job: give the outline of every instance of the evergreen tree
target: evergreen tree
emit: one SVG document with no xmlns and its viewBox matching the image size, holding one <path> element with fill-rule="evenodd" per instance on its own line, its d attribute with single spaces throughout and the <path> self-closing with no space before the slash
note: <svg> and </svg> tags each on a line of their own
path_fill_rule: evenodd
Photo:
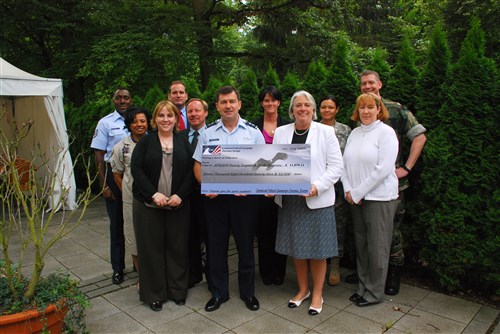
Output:
<svg viewBox="0 0 500 334">
<path fill-rule="evenodd" d="M 469 287 L 497 289 L 500 278 L 500 256 L 498 251 L 500 231 L 498 201 L 499 194 L 498 173 L 499 160 L 498 121 L 495 108 L 500 95 L 497 83 L 498 74 L 494 61 L 484 56 L 485 48 L 484 32 L 481 30 L 479 20 L 473 19 L 470 29 L 463 43 L 458 61 L 452 68 L 445 100 L 439 112 L 442 121 L 428 137 L 428 145 L 424 151 L 425 167 L 422 172 L 423 192 L 420 198 L 425 209 L 418 217 L 425 233 L 421 255 L 434 271 L 443 286 L 452 290 L 461 287 Z"/>
<path fill-rule="evenodd" d="M 244 80 L 239 88 L 240 96 L 241 94 L 242 107 L 240 111 L 241 117 L 248 120 L 254 119 L 259 112 L 259 104 L 258 99 L 259 89 L 257 83 L 257 78 L 255 72 L 251 69 L 249 69 L 246 74 Z"/>
<path fill-rule="evenodd" d="M 217 78 L 213 76 L 209 80 L 207 86 L 205 90 L 201 95 L 201 99 L 205 100 L 209 107 L 209 113 L 207 117 L 206 123 L 209 124 L 219 118 L 219 114 L 215 107 L 216 99 L 217 98 L 216 93 L 219 88 L 225 84 Z"/>
<path fill-rule="evenodd" d="M 439 111 L 445 100 L 451 59 L 451 54 L 447 42 L 446 35 L 441 25 L 437 24 L 433 30 L 427 54 L 423 71 L 417 85 L 416 95 L 418 118 L 419 122 L 427 128 L 429 134 L 441 123 Z M 417 221 L 421 212 L 427 210 L 428 204 L 422 203 L 420 196 L 423 190 L 423 185 L 421 174 L 423 168 L 427 168 L 422 163 L 422 158 L 413 168 L 410 177 L 411 188 L 407 191 L 408 205 L 407 215 L 405 219 L 407 223 L 405 232 L 408 240 L 419 240 L 425 232 Z"/>
<path fill-rule="evenodd" d="M 141 102 L 141 106 L 145 108 L 152 114 L 158 102 L 168 99 L 166 93 L 161 90 L 158 85 L 154 85 L 151 89 L 148 90 L 146 94 L 144 99 Z M 139 101 L 134 100 L 134 104 L 138 105 L 137 104 Z"/>
<path fill-rule="evenodd" d="M 295 92 L 301 89 L 301 83 L 299 77 L 293 73 L 289 71 L 285 76 L 282 83 L 281 87 L 281 91 L 283 100 L 279 109 L 281 115 L 286 118 L 289 118 L 288 112 L 291 98 Z"/>
<path fill-rule="evenodd" d="M 386 59 L 387 57 L 387 52 L 380 48 L 375 48 L 372 57 L 370 61 L 367 65 L 366 70 L 371 70 L 376 71 L 379 75 L 381 80 L 384 85 L 384 89 L 388 90 L 390 79 L 391 69 L 389 64 Z"/>
<path fill-rule="evenodd" d="M 437 25 L 433 30 L 425 65 L 417 85 L 416 96 L 416 109 L 419 121 L 430 131 L 437 127 L 441 121 L 439 117 L 439 110 L 443 103 L 447 88 L 446 84 L 448 79 L 451 59 L 451 53 L 447 42 L 446 35 L 441 25 Z"/>
<path fill-rule="evenodd" d="M 269 67 L 262 80 L 261 89 L 262 89 L 268 86 L 274 86 L 279 89 L 280 89 L 281 83 L 280 85 L 280 80 L 278 74 L 274 68 L 273 68 L 271 63 L 269 63 Z"/>
<path fill-rule="evenodd" d="M 401 48 L 398 54 L 394 68 L 391 74 L 391 77 L 384 93 L 384 97 L 401 103 L 407 106 L 411 110 L 413 111 L 415 106 L 415 97 L 416 85 L 418 80 L 419 74 L 415 64 L 415 56 L 409 40 L 407 36 L 404 36 L 401 44 Z"/>
<path fill-rule="evenodd" d="M 181 76 L 181 80 L 185 83 L 186 87 L 186 92 L 188 93 L 188 97 L 191 98 L 199 98 L 201 95 L 200 89 L 197 81 L 192 77 Z"/>
<path fill-rule="evenodd" d="M 348 44 L 346 38 L 340 37 L 336 44 L 335 50 L 332 56 L 332 63 L 328 70 L 323 86 L 328 94 L 333 94 L 337 99 L 340 110 L 337 116 L 339 121 L 346 124 L 351 113 L 359 91 L 359 86 L 355 75 L 352 69 L 352 65 L 349 60 L 348 51 Z M 317 103 L 318 101 L 326 95 L 317 96 Z"/>
<path fill-rule="evenodd" d="M 317 100 L 328 94 L 328 92 L 324 86 L 327 76 L 327 70 L 325 66 L 322 61 L 318 60 L 319 61 L 312 61 L 309 65 L 302 84 L 302 88 L 310 93 Z"/>
</svg>

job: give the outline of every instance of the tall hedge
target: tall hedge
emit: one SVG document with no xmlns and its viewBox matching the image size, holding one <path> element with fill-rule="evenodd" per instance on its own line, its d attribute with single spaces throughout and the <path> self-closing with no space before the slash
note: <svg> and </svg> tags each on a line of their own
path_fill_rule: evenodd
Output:
<svg viewBox="0 0 500 334">
<path fill-rule="evenodd" d="M 391 73 L 391 77 L 384 93 L 384 97 L 397 101 L 407 106 L 410 110 L 414 110 L 416 100 L 415 96 L 416 86 L 419 75 L 418 69 L 415 64 L 415 55 L 413 49 L 407 36 L 404 36 L 401 44 L 401 48 L 397 56 L 395 65 Z"/>
<path fill-rule="evenodd" d="M 249 69 L 244 77 L 242 84 L 238 88 L 241 96 L 242 106 L 240 113 L 241 117 L 247 120 L 251 120 L 257 118 L 259 113 L 260 107 L 258 100 L 259 89 L 257 83 L 257 78 L 255 72 L 251 69 Z"/>
<path fill-rule="evenodd" d="M 308 91 L 312 95 L 317 100 L 329 93 L 324 86 L 327 76 L 327 69 L 322 61 L 318 60 L 319 61 L 314 61 L 309 64 L 308 69 L 305 75 L 303 80 L 301 89 Z"/>
<path fill-rule="evenodd" d="M 295 92 L 301 88 L 301 84 L 300 80 L 297 75 L 289 71 L 285 76 L 282 83 L 281 87 L 282 97 L 282 103 L 279 109 L 280 114 L 285 118 L 289 118 L 288 113 L 291 98 Z"/>
<path fill-rule="evenodd" d="M 430 131 L 437 127 L 441 121 L 439 111 L 443 103 L 447 89 L 448 79 L 450 73 L 451 57 L 451 53 L 447 41 L 446 34 L 441 25 L 437 25 L 433 30 L 431 38 L 428 52 L 426 56 L 426 61 L 420 78 L 417 84 L 416 95 L 416 106 L 415 110 L 418 114 L 419 121 Z"/>
<path fill-rule="evenodd" d="M 417 83 L 416 98 L 417 104 L 414 111 L 420 123 L 427 128 L 427 136 L 431 136 L 432 140 L 427 143 L 426 151 L 432 146 L 436 144 L 436 137 L 432 137 L 434 130 L 440 123 L 441 114 L 440 110 L 445 100 L 448 87 L 451 62 L 451 54 L 448 45 L 445 33 L 441 25 L 437 25 L 433 30 L 427 54 L 424 60 L 424 67 L 420 78 Z M 418 219 L 423 211 L 428 211 L 430 204 L 423 203 L 419 198 L 424 186 L 421 175 L 422 171 L 426 166 L 422 163 L 423 159 L 419 159 L 418 163 L 414 166 L 410 175 L 411 188 L 407 191 L 408 207 L 406 219 L 407 224 L 404 225 L 405 240 L 413 251 L 421 244 L 424 233 L 422 226 L 418 223 Z"/>
<path fill-rule="evenodd" d="M 269 63 L 268 69 L 264 75 L 262 79 L 261 86 L 260 84 L 261 89 L 268 86 L 274 86 L 280 89 L 281 83 L 277 72 L 273 67 L 271 63 Z"/>
<path fill-rule="evenodd" d="M 379 75 L 381 80 L 384 85 L 384 89 L 388 89 L 388 85 L 390 81 L 391 68 L 387 60 L 387 52 L 380 48 L 375 48 L 375 49 L 371 58 L 365 69 L 370 70 L 376 71 Z"/>
<path fill-rule="evenodd" d="M 336 43 L 334 52 L 332 58 L 332 62 L 328 70 L 323 86 L 328 93 L 334 95 L 337 99 L 340 109 L 337 118 L 340 122 L 347 124 L 348 119 L 352 112 L 353 106 L 359 91 L 359 87 L 357 83 L 357 79 L 352 69 L 352 65 L 349 59 L 348 50 L 348 44 L 345 38 L 341 37 Z M 323 96 L 318 96 L 318 101 L 325 96 Z"/>
<path fill-rule="evenodd" d="M 422 248 L 420 253 L 424 263 L 428 263 L 442 286 L 450 290 L 466 287 L 497 289 L 500 278 L 500 243 L 498 167 L 499 166 L 498 115 L 496 109 L 499 99 L 498 74 L 494 62 L 484 56 L 484 34 L 477 19 L 473 19 L 470 29 L 463 43 L 458 61 L 452 68 L 452 72 L 447 84 L 447 91 L 442 107 L 439 111 L 441 122 L 428 136 L 428 141 L 424 153 L 425 167 L 422 172 L 423 192 L 418 198 L 423 209 L 419 217 L 419 223 L 422 228 Z"/>
</svg>

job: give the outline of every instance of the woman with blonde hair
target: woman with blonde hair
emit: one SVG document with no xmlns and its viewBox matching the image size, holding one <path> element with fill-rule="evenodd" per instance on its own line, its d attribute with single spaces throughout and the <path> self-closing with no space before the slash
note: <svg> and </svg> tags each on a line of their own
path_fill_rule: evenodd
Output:
<svg viewBox="0 0 500 334">
<path fill-rule="evenodd" d="M 140 286 L 140 299 L 149 304 L 152 310 L 159 312 L 162 308 L 162 303 L 169 299 L 174 301 L 177 305 L 183 305 L 187 296 L 189 272 L 188 259 L 189 212 L 189 197 L 194 180 L 190 145 L 187 138 L 178 134 L 177 125 L 180 114 L 176 106 L 168 101 L 160 101 L 153 112 L 151 123 L 153 130 L 137 144 L 132 157 L 131 171 L 134 179 L 133 190 L 134 199 L 133 208 L 133 215 L 140 266 L 139 276 Z"/>
</svg>

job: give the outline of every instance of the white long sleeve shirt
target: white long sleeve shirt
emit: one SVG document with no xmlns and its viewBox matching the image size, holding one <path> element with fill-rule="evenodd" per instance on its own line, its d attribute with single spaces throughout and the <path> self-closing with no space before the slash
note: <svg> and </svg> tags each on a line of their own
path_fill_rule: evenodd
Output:
<svg viewBox="0 0 500 334">
<path fill-rule="evenodd" d="M 352 131 L 347 141 L 344 156 L 344 173 L 341 179 L 345 192 L 350 192 L 353 201 L 357 203 L 361 200 L 387 201 L 397 199 L 398 195 L 398 180 L 395 171 L 395 164 L 398 152 L 398 140 L 394 130 L 389 126 L 378 120 L 367 126 L 362 125 Z"/>
</svg>

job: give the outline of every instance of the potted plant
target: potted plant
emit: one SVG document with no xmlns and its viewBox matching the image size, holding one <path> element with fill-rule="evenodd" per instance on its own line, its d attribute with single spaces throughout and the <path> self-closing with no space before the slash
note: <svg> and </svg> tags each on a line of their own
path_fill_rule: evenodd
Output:
<svg viewBox="0 0 500 334">
<path fill-rule="evenodd" d="M 0 246 L 1 250 L 0 263 L 0 333 L 18 333 L 22 330 L 28 333 L 35 333 L 39 331 L 55 333 L 61 332 L 62 321 L 65 317 L 65 332 L 85 332 L 84 309 L 89 306 L 88 298 L 77 288 L 77 282 L 61 271 L 44 277 L 42 273 L 44 266 L 44 259 L 48 250 L 79 225 L 89 204 L 99 196 L 91 194 L 91 186 L 95 179 L 90 177 L 88 160 L 86 166 L 88 186 L 76 199 L 77 210 L 65 210 L 64 205 L 69 189 L 62 188 L 60 197 L 58 183 L 63 184 L 58 173 L 61 167 L 56 164 L 55 168 L 48 168 L 49 157 L 33 147 L 31 157 L 19 157 L 17 153 L 21 142 L 25 139 L 33 125 L 31 120 L 18 125 L 14 120 L 11 127 L 11 138 L 7 137 L 6 132 L 0 126 Z M 10 329 L 6 328 L 16 317 L 21 319 L 21 327 Z M 6 111 L 0 111 L 0 123 L 4 122 Z M 41 180 L 36 173 L 42 170 L 46 173 Z M 25 258 L 34 263 L 29 266 L 23 266 Z M 55 314 L 55 321 L 50 318 L 50 312 Z M 37 315 L 38 319 L 30 320 L 33 315 Z M 82 160 L 80 155 L 74 162 Z"/>
</svg>

